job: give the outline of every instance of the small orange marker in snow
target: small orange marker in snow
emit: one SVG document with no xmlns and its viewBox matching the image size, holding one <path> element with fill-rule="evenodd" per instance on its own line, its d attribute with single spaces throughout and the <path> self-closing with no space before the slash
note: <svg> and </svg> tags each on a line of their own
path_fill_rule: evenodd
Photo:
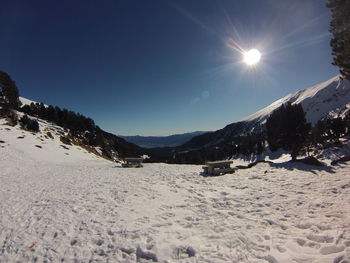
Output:
<svg viewBox="0 0 350 263">
<path fill-rule="evenodd" d="M 29 246 L 26 248 L 30 249 L 35 248 L 33 247 L 37 246 L 37 243 L 35 242 L 33 243 Z"/>
</svg>

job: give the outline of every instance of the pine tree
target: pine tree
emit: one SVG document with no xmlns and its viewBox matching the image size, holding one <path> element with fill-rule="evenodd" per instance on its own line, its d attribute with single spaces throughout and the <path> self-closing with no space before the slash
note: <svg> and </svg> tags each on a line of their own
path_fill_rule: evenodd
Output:
<svg viewBox="0 0 350 263">
<path fill-rule="evenodd" d="M 303 147 L 309 131 L 311 126 L 306 120 L 305 116 L 305 112 L 300 104 L 292 105 L 289 102 L 287 105 L 283 105 L 272 113 L 267 120 L 266 124 L 267 138 L 271 150 L 275 151 L 278 147 L 290 152 L 293 161 L 296 157 Z"/>
<path fill-rule="evenodd" d="M 0 71 L 0 85 L 2 96 L 2 106 L 6 108 L 13 109 L 18 109 L 21 105 L 21 103 L 19 99 L 19 93 L 16 84 L 6 72 Z"/>
<path fill-rule="evenodd" d="M 350 0 L 328 0 L 327 6 L 331 11 L 332 19 L 330 25 L 330 32 L 334 35 L 330 43 L 333 51 L 332 53 L 334 57 L 332 64 L 338 66 L 343 77 L 350 80 Z"/>
<path fill-rule="evenodd" d="M 5 101 L 4 98 L 3 92 L 0 90 L 0 106 L 4 104 Z"/>
<path fill-rule="evenodd" d="M 329 129 L 330 127 L 331 132 L 333 135 L 333 140 L 334 138 L 337 142 L 338 141 L 340 137 L 346 133 L 346 124 L 344 120 L 342 118 L 338 117 L 339 118 L 332 119 L 330 125 Z"/>
</svg>

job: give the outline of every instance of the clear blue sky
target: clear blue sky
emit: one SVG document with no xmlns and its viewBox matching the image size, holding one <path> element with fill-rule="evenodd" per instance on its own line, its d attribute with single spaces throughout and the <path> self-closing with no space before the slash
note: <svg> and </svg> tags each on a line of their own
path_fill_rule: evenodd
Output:
<svg viewBox="0 0 350 263">
<path fill-rule="evenodd" d="M 132 135 L 164 135 L 199 130 L 216 130 L 241 119 L 291 92 L 305 88 L 331 78 L 338 73 L 338 69 L 331 65 L 332 58 L 329 43 L 331 36 L 328 32 L 330 17 L 329 11 L 325 6 L 326 0 L 247 0 L 243 1 L 223 0 L 72 0 L 49 1 L 45 0 L 0 0 L 0 69 L 9 73 L 16 82 L 22 96 L 37 101 L 69 109 L 90 117 L 102 128 L 115 134 Z M 231 38 L 244 49 L 257 48 L 262 52 L 262 61 L 254 68 L 248 67 L 241 62 L 243 56 L 228 45 Z"/>
</svg>

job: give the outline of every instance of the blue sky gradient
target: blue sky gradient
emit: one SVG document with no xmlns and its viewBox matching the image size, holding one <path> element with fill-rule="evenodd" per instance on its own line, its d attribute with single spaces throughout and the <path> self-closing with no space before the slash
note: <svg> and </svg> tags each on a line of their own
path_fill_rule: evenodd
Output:
<svg viewBox="0 0 350 263">
<path fill-rule="evenodd" d="M 0 17 L 0 69 L 9 73 L 16 82 L 22 97 L 72 110 L 94 119 L 100 127 L 115 134 L 132 135 L 165 135 L 200 130 L 216 130 L 241 119 L 291 92 L 303 89 L 328 79 L 339 73 L 338 69 L 331 65 L 332 58 L 329 43 L 331 36 L 329 32 L 330 11 L 325 7 L 326 1 L 316 0 L 249 0 L 243 1 L 221 0 L 109 0 L 93 1 L 1 0 Z M 242 55 L 228 46 L 231 38 L 244 49 L 257 48 L 262 52 L 262 62 L 253 68 L 242 63 Z"/>
</svg>

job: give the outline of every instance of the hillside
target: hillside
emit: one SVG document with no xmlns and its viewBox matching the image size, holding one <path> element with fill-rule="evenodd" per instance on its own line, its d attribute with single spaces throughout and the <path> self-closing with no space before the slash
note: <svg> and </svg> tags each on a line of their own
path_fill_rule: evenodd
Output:
<svg viewBox="0 0 350 263">
<path fill-rule="evenodd" d="M 193 138 L 194 136 L 198 136 L 207 132 L 199 131 L 195 131 L 197 132 L 192 132 L 181 134 L 176 134 L 168 136 L 127 136 L 119 135 L 119 136 L 127 141 L 135 144 L 141 147 L 147 148 L 166 147 L 173 147 L 181 145 Z"/>
<path fill-rule="evenodd" d="M 60 127 L 39 119 L 40 131 L 36 133 L 24 130 L 18 125 L 14 127 L 8 126 L 5 119 L 0 119 L 0 138 L 1 142 L 0 146 L 3 152 L 9 157 L 17 159 L 24 155 L 28 162 L 36 163 L 37 161 L 49 163 L 72 163 L 84 160 L 88 161 L 101 159 L 102 156 L 101 151 L 97 146 L 96 148 L 90 147 L 82 147 L 63 140 L 61 138 L 67 138 L 68 134 L 65 130 Z"/>
<path fill-rule="evenodd" d="M 20 110 L 20 117 L 24 113 L 29 115 L 32 118 L 58 127 L 67 134 L 63 135 L 77 145 L 93 149 L 98 149 L 98 152 L 104 157 L 112 160 L 130 156 L 138 156 L 143 155 L 144 151 L 142 148 L 134 144 L 130 143 L 119 137 L 103 130 L 98 126 L 97 126 L 93 120 L 78 113 L 50 105 L 46 105 L 42 103 L 38 103 L 22 97 L 19 98 L 22 103 Z"/>
<path fill-rule="evenodd" d="M 301 104 L 306 114 L 307 120 L 313 124 L 323 117 L 327 116 L 328 114 L 342 110 L 343 113 L 350 101 L 350 82 L 347 80 L 342 80 L 339 76 L 335 76 L 334 78 L 309 88 L 288 95 L 274 102 L 266 107 L 247 117 L 237 122 L 228 125 L 224 128 L 214 132 L 204 134 L 193 138 L 188 142 L 180 147 L 184 150 L 193 149 L 211 146 L 214 146 L 224 141 L 253 132 L 261 131 L 266 120 L 271 113 L 282 105 L 289 102 L 293 104 Z"/>
</svg>

